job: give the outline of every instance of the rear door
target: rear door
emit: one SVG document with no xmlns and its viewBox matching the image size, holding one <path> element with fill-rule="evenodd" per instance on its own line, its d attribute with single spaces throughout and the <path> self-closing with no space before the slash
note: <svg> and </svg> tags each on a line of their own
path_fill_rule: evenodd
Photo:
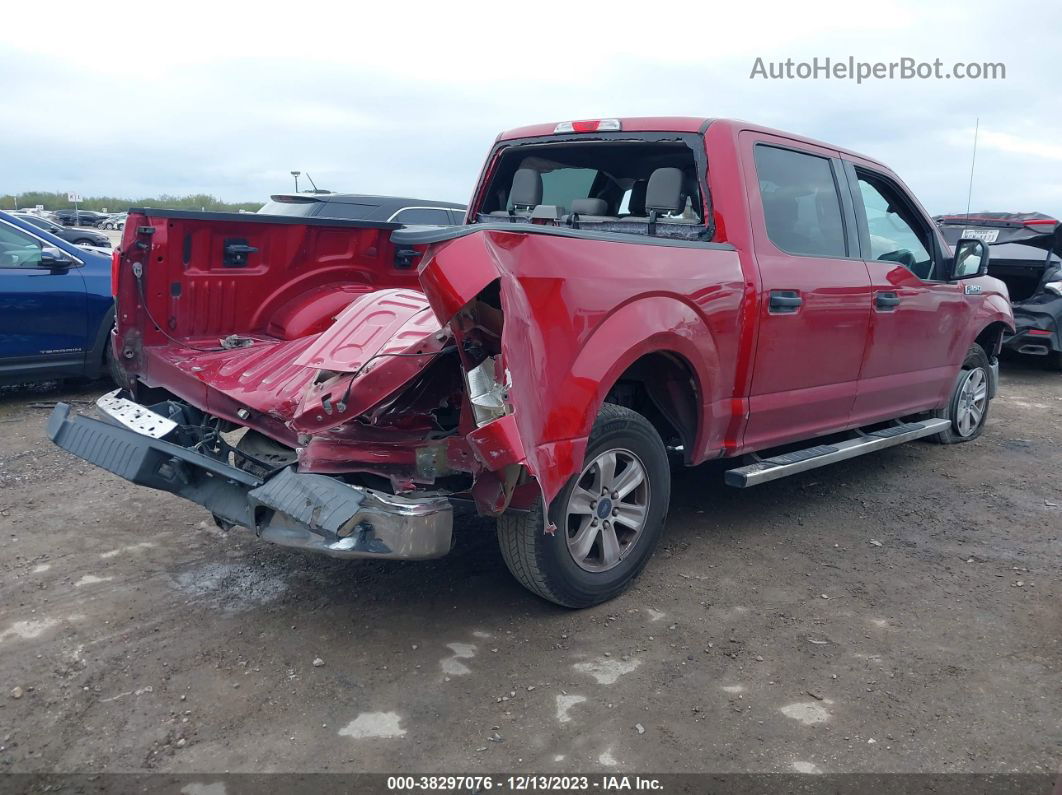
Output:
<svg viewBox="0 0 1062 795">
<path fill-rule="evenodd" d="M 855 234 L 850 195 L 837 151 L 748 130 L 740 136 L 755 252 L 761 283 L 757 309 L 759 327 L 750 400 L 750 414 L 744 441 L 747 449 L 760 449 L 846 427 L 853 406 L 870 318 L 870 281 Z"/>
<path fill-rule="evenodd" d="M 895 176 L 872 164 L 846 160 L 845 168 L 852 191 L 861 248 L 871 280 L 871 328 L 853 416 L 861 425 L 935 407 L 943 402 L 966 352 L 962 348 L 973 310 L 962 284 L 945 282 L 945 253 L 930 219 Z"/>
</svg>

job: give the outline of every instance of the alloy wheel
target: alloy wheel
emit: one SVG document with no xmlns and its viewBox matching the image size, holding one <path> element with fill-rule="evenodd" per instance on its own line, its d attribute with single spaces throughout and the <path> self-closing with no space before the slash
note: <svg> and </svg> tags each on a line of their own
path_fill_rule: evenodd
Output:
<svg viewBox="0 0 1062 795">
<path fill-rule="evenodd" d="M 576 481 L 567 503 L 565 518 L 565 529 L 568 548 L 576 564 L 585 570 L 595 572 L 607 571 L 620 564 L 638 542 L 648 515 L 650 496 L 650 486 L 645 467 L 637 455 L 627 449 L 613 449 L 600 454 L 586 465 Z"/>
<path fill-rule="evenodd" d="M 979 427 L 983 419 L 987 405 L 987 374 L 983 368 L 977 367 L 966 372 L 958 390 L 955 407 L 954 423 L 957 433 L 964 438 L 971 436 Z"/>
</svg>

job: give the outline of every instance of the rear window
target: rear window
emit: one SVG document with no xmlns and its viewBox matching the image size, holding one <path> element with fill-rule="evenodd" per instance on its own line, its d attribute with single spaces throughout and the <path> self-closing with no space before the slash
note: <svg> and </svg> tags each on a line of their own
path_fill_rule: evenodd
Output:
<svg viewBox="0 0 1062 795">
<path fill-rule="evenodd" d="M 403 209 L 395 214 L 392 219 L 395 222 L 407 225 L 427 225 L 446 226 L 452 224 L 450 213 L 444 208 L 411 207 Z"/>
<path fill-rule="evenodd" d="M 532 214 L 536 221 L 571 227 L 689 239 L 709 239 L 711 234 L 705 223 L 707 199 L 704 184 L 703 140 L 699 136 L 675 134 L 648 134 L 638 139 L 616 136 L 600 140 L 546 140 L 502 146 L 497 155 L 498 162 L 473 222 L 530 222 Z M 656 187 L 650 195 L 658 206 L 646 208 L 646 196 L 651 181 Z"/>
<path fill-rule="evenodd" d="M 315 215 L 321 203 L 316 200 L 286 199 L 280 200 L 272 199 L 256 212 L 259 214 L 306 217 Z"/>
</svg>

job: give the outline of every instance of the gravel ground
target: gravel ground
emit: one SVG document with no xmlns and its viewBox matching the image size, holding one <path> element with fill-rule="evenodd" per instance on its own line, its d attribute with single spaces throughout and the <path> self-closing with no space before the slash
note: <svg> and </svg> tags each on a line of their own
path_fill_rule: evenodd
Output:
<svg viewBox="0 0 1062 795">
<path fill-rule="evenodd" d="M 463 519 L 457 549 L 443 560 L 417 564 L 354 563 L 313 557 L 265 545 L 245 531 L 221 532 L 194 504 L 128 484 L 58 450 L 42 434 L 51 404 L 64 399 L 86 413 L 103 385 L 3 390 L 0 397 L 0 772 L 133 771 L 194 772 L 253 771 L 497 772 L 502 771 L 1007 772 L 1048 773 L 1057 769 L 1062 743 L 1060 556 L 1062 528 L 1062 376 L 1022 362 L 1005 366 L 1002 391 L 982 439 L 950 448 L 918 442 L 742 492 L 723 487 L 718 465 L 683 472 L 676 484 L 666 540 L 633 590 L 609 604 L 576 613 L 558 608 L 527 594 L 507 575 L 488 522 Z"/>
</svg>

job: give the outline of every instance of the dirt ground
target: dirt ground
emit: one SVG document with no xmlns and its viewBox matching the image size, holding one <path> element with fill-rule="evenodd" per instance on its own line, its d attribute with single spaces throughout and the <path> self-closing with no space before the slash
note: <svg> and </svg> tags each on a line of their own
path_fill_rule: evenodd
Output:
<svg viewBox="0 0 1062 795">
<path fill-rule="evenodd" d="M 221 532 L 195 505 L 126 483 L 53 447 L 42 432 L 50 407 L 60 399 L 87 413 L 104 385 L 2 390 L 0 410 L 0 772 L 132 771 L 617 772 L 1053 772 L 1062 757 L 1062 607 L 1059 576 L 1062 545 L 1062 376 L 1031 363 L 1004 366 L 1002 391 L 981 440 L 949 448 L 918 442 L 741 492 L 724 487 L 718 465 L 682 473 L 676 484 L 666 540 L 634 588 L 612 603 L 578 613 L 554 607 L 523 591 L 505 572 L 489 522 L 463 519 L 457 549 L 444 560 L 414 564 L 341 562 L 270 547 L 244 531 Z"/>
</svg>

